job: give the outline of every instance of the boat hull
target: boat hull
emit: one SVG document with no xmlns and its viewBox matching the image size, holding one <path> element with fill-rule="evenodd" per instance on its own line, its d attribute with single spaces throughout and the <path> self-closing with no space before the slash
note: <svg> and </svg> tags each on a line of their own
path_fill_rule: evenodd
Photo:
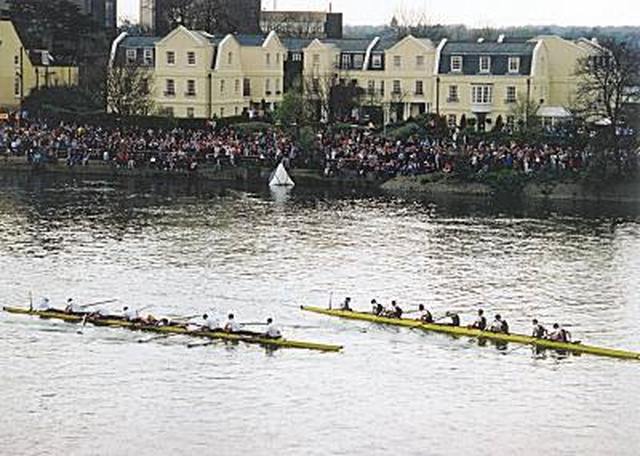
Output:
<svg viewBox="0 0 640 456">
<path fill-rule="evenodd" d="M 623 359 L 631 359 L 640 360 L 640 353 L 615 349 L 605 348 L 581 344 L 565 343 L 516 334 L 504 334 L 459 327 L 436 324 L 428 324 L 417 320 L 389 318 L 361 312 L 353 312 L 320 308 L 316 307 L 302 306 L 302 310 L 323 315 L 353 320 L 365 321 L 374 323 L 398 326 L 448 334 L 452 335 L 486 339 L 501 342 L 522 344 L 557 350 Z"/>
<path fill-rule="evenodd" d="M 113 319 L 100 319 L 98 320 L 87 320 L 91 325 L 98 326 L 113 327 L 160 334 L 175 335 L 182 335 L 213 340 L 220 340 L 234 342 L 241 342 L 260 345 L 275 348 L 283 348 L 302 349 L 329 352 L 337 352 L 342 350 L 342 346 L 333 345 L 284 339 L 271 339 L 263 337 L 254 337 L 223 332 L 203 331 L 191 331 L 181 326 L 157 326 L 143 325 L 123 320 Z M 58 311 L 35 311 L 24 308 L 10 307 L 3 307 L 3 310 L 9 313 L 36 316 L 42 318 L 56 319 L 72 323 L 80 323 L 84 320 L 82 315 L 65 313 Z"/>
</svg>

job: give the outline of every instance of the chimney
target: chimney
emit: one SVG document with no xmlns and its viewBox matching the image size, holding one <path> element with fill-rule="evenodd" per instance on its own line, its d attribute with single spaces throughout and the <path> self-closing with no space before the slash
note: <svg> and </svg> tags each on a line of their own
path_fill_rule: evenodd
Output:
<svg viewBox="0 0 640 456">
<path fill-rule="evenodd" d="M 503 43 L 505 38 L 505 34 L 500 34 L 497 40 L 497 43 Z"/>
<path fill-rule="evenodd" d="M 486 40 L 482 37 L 481 37 L 477 39 L 477 43 L 482 43 Z"/>
</svg>

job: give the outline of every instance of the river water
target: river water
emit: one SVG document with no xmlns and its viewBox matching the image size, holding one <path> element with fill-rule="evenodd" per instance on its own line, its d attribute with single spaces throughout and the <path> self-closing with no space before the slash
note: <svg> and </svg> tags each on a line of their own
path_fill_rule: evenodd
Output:
<svg viewBox="0 0 640 456">
<path fill-rule="evenodd" d="M 509 204 L 451 201 L 414 201 L 377 195 L 335 194 L 297 190 L 287 197 L 266 192 L 34 177 L 0 180 L 0 296 L 3 305 L 27 305 L 30 290 L 35 298 L 46 295 L 59 305 L 70 295 L 82 303 L 114 298 L 136 306 L 152 305 L 154 314 L 190 315 L 210 309 L 222 315 L 234 310 L 241 321 L 260 321 L 272 315 L 290 338 L 345 345 L 344 353 L 330 354 L 291 350 L 268 351 L 256 346 L 220 344 L 191 350 L 182 336 L 140 344 L 147 336 L 116 329 L 84 327 L 0 313 L 0 455 L 157 455 L 161 454 L 262 455 L 425 455 L 472 454 L 640 455 L 640 363 L 587 356 L 533 355 L 529 348 L 478 346 L 477 341 L 329 318 L 298 311 L 300 304 L 325 306 L 349 295 L 357 307 L 366 309 L 372 296 L 386 303 L 393 298 L 406 308 L 427 302 L 436 315 L 456 309 L 468 320 L 478 306 L 505 315 L 514 331 L 528 332 L 531 317 L 565 324 L 577 338 L 598 345 L 640 350 L 640 210 L 613 206 L 527 207 L 509 211 Z"/>
</svg>

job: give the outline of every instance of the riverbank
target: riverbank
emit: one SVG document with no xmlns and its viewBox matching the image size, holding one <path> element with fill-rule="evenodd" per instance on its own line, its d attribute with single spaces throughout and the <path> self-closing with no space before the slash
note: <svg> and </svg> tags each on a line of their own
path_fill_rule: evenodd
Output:
<svg viewBox="0 0 640 456">
<path fill-rule="evenodd" d="M 609 183 L 605 186 L 596 186 L 581 182 L 561 181 L 528 182 L 523 184 L 521 188 L 515 188 L 511 191 L 497 191 L 495 187 L 487 183 L 475 182 L 466 182 L 453 177 L 415 176 L 410 177 L 402 176 L 389 180 L 380 186 L 386 192 L 397 194 L 406 194 L 430 196 L 450 195 L 457 196 L 492 197 L 497 195 L 508 196 L 518 196 L 522 198 L 534 200 L 608 202 L 636 203 L 640 204 L 640 180 Z"/>
</svg>

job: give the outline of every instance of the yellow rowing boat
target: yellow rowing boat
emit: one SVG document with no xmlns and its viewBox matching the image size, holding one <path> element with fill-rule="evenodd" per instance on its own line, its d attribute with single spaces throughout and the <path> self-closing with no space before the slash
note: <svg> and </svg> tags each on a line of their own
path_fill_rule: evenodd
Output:
<svg viewBox="0 0 640 456">
<path fill-rule="evenodd" d="M 501 342 L 508 342 L 564 351 L 624 359 L 640 360 L 640 353 L 615 349 L 605 348 L 575 343 L 557 342 L 545 339 L 540 339 L 524 335 L 495 333 L 462 327 L 457 327 L 439 324 L 429 324 L 416 320 L 390 318 L 362 312 L 335 310 L 315 307 L 301 306 L 302 310 L 319 314 L 347 319 L 364 321 L 381 324 L 391 325 L 449 334 L 459 336 L 464 336 L 491 340 Z"/>
<path fill-rule="evenodd" d="M 337 352 L 341 350 L 342 346 L 315 343 L 285 339 L 273 339 L 265 337 L 228 333 L 220 331 L 191 331 L 182 326 L 177 325 L 157 326 L 134 323 L 124 320 L 105 318 L 107 319 L 88 319 L 88 323 L 97 326 L 116 327 L 139 331 L 170 335 L 183 335 L 201 338 L 234 342 L 242 342 L 276 348 L 284 348 L 303 349 L 330 352 Z M 6 307 L 2 309 L 8 313 L 30 315 L 44 318 L 57 319 L 72 323 L 82 323 L 84 318 L 84 314 L 71 314 L 55 310 L 43 311 L 36 311 L 25 308 Z"/>
</svg>

